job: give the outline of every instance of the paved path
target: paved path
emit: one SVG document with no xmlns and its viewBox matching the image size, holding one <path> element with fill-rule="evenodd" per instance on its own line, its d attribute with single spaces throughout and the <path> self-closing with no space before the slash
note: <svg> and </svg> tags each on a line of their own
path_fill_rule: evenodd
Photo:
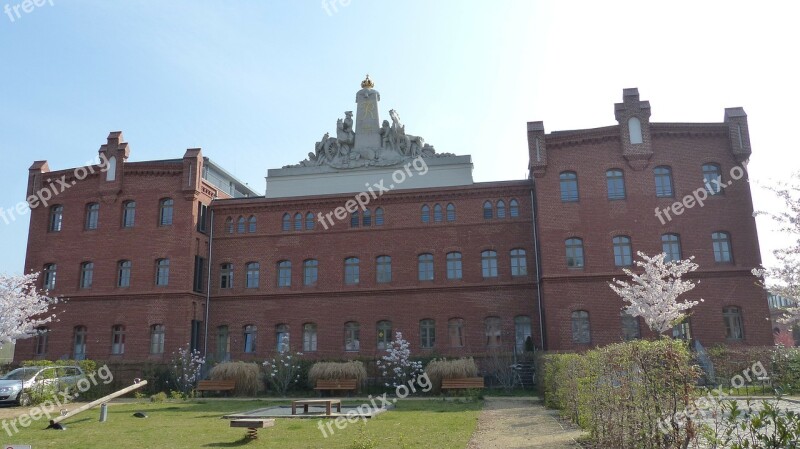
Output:
<svg viewBox="0 0 800 449">
<path fill-rule="evenodd" d="M 557 411 L 545 409 L 539 398 L 531 397 L 494 397 L 487 397 L 483 409 L 480 414 L 477 429 L 468 445 L 467 449 L 520 449 L 524 448 L 547 449 L 574 449 L 579 447 L 574 440 L 583 434 L 580 430 L 564 429 L 558 419 Z"/>
</svg>

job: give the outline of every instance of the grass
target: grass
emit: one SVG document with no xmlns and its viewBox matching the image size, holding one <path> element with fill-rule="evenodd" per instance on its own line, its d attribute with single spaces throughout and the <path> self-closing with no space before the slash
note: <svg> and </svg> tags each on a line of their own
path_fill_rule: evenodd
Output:
<svg viewBox="0 0 800 449">
<path fill-rule="evenodd" d="M 162 403 L 131 403 L 110 405 L 107 423 L 98 423 L 99 407 L 65 420 L 66 431 L 44 430 L 48 422 L 43 418 L 12 437 L 0 429 L 0 441 L 4 444 L 26 444 L 38 448 L 58 448 L 105 449 L 111 447 L 118 449 L 135 448 L 216 448 L 233 447 L 262 448 L 270 447 L 293 448 L 353 448 L 357 441 L 371 440 L 376 444 L 371 447 L 416 448 L 465 448 L 475 428 L 482 403 L 478 401 L 469 402 L 432 400 L 407 400 L 398 402 L 395 409 L 367 421 L 367 425 L 361 425 L 360 420 L 339 431 L 334 424 L 335 434 L 325 439 L 317 426 L 318 419 L 277 419 L 275 427 L 259 430 L 259 440 L 249 441 L 243 439 L 246 429 L 229 427 L 227 420 L 219 419 L 224 414 L 247 411 L 275 404 L 288 404 L 288 401 L 235 400 L 217 401 L 194 400 Z M 149 415 L 146 419 L 136 418 L 131 415 L 139 410 Z M 344 402 L 355 405 L 359 402 Z"/>
</svg>

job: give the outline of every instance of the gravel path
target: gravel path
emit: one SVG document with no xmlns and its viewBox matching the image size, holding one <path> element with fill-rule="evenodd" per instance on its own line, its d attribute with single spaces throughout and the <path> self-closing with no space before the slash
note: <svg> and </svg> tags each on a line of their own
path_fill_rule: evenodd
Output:
<svg viewBox="0 0 800 449">
<path fill-rule="evenodd" d="M 503 397 L 486 397 L 483 409 L 480 414 L 477 428 L 466 449 L 520 449 L 525 448 L 548 449 L 569 449 L 580 448 L 574 440 L 584 434 L 579 430 L 564 428 L 561 424 L 556 411 L 546 409 L 538 398 L 530 397 L 525 398 Z"/>
</svg>

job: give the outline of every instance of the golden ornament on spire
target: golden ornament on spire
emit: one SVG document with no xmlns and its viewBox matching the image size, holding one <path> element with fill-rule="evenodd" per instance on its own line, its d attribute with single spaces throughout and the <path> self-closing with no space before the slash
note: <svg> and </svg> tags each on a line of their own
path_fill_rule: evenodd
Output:
<svg viewBox="0 0 800 449">
<path fill-rule="evenodd" d="M 374 85 L 373 81 L 369 79 L 369 75 L 367 74 L 365 80 L 361 82 L 361 86 L 362 88 L 371 89 L 375 86 Z"/>
</svg>

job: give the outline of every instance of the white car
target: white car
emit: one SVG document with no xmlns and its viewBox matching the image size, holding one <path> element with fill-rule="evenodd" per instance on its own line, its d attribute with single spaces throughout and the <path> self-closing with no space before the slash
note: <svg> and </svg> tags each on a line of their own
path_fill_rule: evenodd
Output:
<svg viewBox="0 0 800 449">
<path fill-rule="evenodd" d="M 86 377 L 79 366 L 31 366 L 18 368 L 0 377 L 0 403 L 16 403 L 23 406 L 30 405 L 30 391 L 52 385 L 59 391 L 69 387 L 74 387 L 81 378 Z"/>
</svg>

